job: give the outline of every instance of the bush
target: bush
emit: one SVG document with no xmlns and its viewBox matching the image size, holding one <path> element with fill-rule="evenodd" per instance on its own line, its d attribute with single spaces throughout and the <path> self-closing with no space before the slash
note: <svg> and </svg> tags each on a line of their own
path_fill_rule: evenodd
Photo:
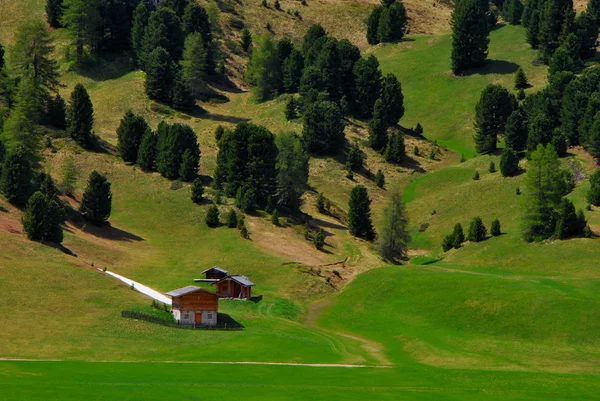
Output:
<svg viewBox="0 0 600 401">
<path fill-rule="evenodd" d="M 203 200 L 204 188 L 203 188 L 201 180 L 198 178 L 193 181 L 191 188 L 191 198 L 194 203 L 201 203 Z"/>
<path fill-rule="evenodd" d="M 454 247 L 453 245 L 454 239 L 452 234 L 448 234 L 444 239 L 442 243 L 442 248 L 444 252 L 446 252 L 450 250 Z"/>
<path fill-rule="evenodd" d="M 325 237 L 324 230 L 321 228 L 317 234 L 315 236 L 313 240 L 313 244 L 315 245 L 316 249 L 320 250 L 324 247 L 325 243 Z"/>
<path fill-rule="evenodd" d="M 495 163 L 492 161 L 491 163 L 490 161 L 489 172 L 491 173 L 495 173 L 496 171 Z"/>
<path fill-rule="evenodd" d="M 375 182 L 378 187 L 380 188 L 384 188 L 385 184 L 385 177 L 381 169 L 379 169 L 376 174 L 375 178 Z"/>
<path fill-rule="evenodd" d="M 500 223 L 498 219 L 494 219 L 491 224 L 491 227 L 490 232 L 492 236 L 497 236 L 501 235 L 501 227 Z"/>
<path fill-rule="evenodd" d="M 214 228 L 219 226 L 219 212 L 218 207 L 214 204 L 212 204 L 209 208 L 207 214 L 205 218 L 205 221 L 208 227 Z"/>
<path fill-rule="evenodd" d="M 236 228 L 238 224 L 238 218 L 237 214 L 234 209 L 230 209 L 227 215 L 227 227 L 230 228 Z"/>
<path fill-rule="evenodd" d="M 280 226 L 280 222 L 279 220 L 278 213 L 277 209 L 274 209 L 272 214 L 271 216 L 271 220 L 272 224 L 276 226 Z"/>
<path fill-rule="evenodd" d="M 452 235 L 452 246 L 457 249 L 461 247 L 462 244 L 465 240 L 464 232 L 461 224 L 457 223 L 454 228 Z"/>
<path fill-rule="evenodd" d="M 420 156 L 420 151 L 418 147 L 419 146 L 415 146 L 413 150 L 413 154 L 416 156 Z"/>
<path fill-rule="evenodd" d="M 325 207 L 325 199 L 324 195 L 320 193 L 317 198 L 316 203 L 317 211 L 318 209 L 319 213 L 325 214 L 327 211 Z"/>
<path fill-rule="evenodd" d="M 479 175 L 478 171 L 476 171 L 473 177 L 474 178 L 472 179 L 476 181 L 480 179 L 480 175 Z"/>
</svg>

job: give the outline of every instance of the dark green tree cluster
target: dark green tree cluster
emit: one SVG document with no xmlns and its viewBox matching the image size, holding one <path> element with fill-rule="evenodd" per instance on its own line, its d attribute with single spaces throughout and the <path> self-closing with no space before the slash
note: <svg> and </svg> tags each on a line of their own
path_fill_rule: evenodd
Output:
<svg viewBox="0 0 600 401">
<path fill-rule="evenodd" d="M 101 225 L 107 222 L 110 216 L 112 209 L 112 197 L 111 184 L 105 176 L 94 170 L 90 175 L 87 187 L 86 188 L 79 209 L 86 220 L 96 225 Z"/>
<path fill-rule="evenodd" d="M 137 162 L 140 146 L 143 138 L 146 133 L 151 130 L 143 117 L 135 115 L 131 110 L 128 110 L 120 123 L 120 125 L 117 130 L 117 147 L 119 154 L 125 162 L 133 163 Z"/>
<path fill-rule="evenodd" d="M 487 0 L 483 5 L 481 0 L 456 0 L 452 15 L 451 22 L 453 33 L 451 62 L 452 60 L 452 71 L 456 74 L 460 74 L 470 68 L 481 66 L 487 60 L 489 40 L 489 29 L 487 16 L 488 8 Z"/>
<path fill-rule="evenodd" d="M 457 249 L 460 248 L 465 241 L 465 237 L 462 225 L 458 222 L 454 227 L 453 232 L 445 237 L 442 243 L 442 248 L 444 252 L 446 252 L 453 248 Z"/>
<path fill-rule="evenodd" d="M 176 124 L 170 125 L 162 121 L 158 127 L 155 135 L 156 139 L 155 163 L 156 169 L 159 172 L 166 178 L 171 180 L 178 179 L 190 182 L 197 178 L 201 156 L 196 134 L 190 126 L 182 124 Z M 148 136 L 147 142 L 155 142 L 149 138 L 153 133 L 146 131 L 138 152 L 138 162 L 141 158 L 143 153 L 152 153 L 151 149 L 144 149 L 146 136 Z"/>
<path fill-rule="evenodd" d="M 524 228 L 523 236 L 526 241 L 537 241 L 553 237 L 562 239 L 574 236 L 583 236 L 587 223 L 582 211 L 576 213 L 573 204 L 564 197 L 572 188 L 565 180 L 565 174 L 561 169 L 556 151 L 552 145 L 544 146 L 540 144 L 531 155 L 525 180 L 527 201 L 523 224 Z"/>
<path fill-rule="evenodd" d="M 278 191 L 277 169 L 278 151 L 274 135 L 264 127 L 248 123 L 241 123 L 232 131 L 226 130 L 219 142 L 219 150 L 217 158 L 217 169 L 215 173 L 215 181 L 216 185 L 223 188 L 227 196 L 236 198 L 236 202 L 241 209 L 249 213 L 259 208 L 265 208 Z M 281 163 L 298 161 L 295 149 L 296 145 L 293 139 L 287 138 L 292 143 L 284 145 L 288 154 L 287 161 L 280 159 Z M 294 187 L 289 190 L 281 192 L 285 199 L 284 203 L 294 203 L 298 187 Z M 281 183 L 296 184 L 296 177 L 281 177 Z M 304 167 L 299 167 L 296 171 L 300 171 Z M 288 174 L 294 174 L 291 170 Z"/>
<path fill-rule="evenodd" d="M 502 16 L 504 20 L 512 25 L 520 25 L 522 16 L 524 10 L 524 6 L 521 0 L 505 0 L 502 6 Z"/>
<path fill-rule="evenodd" d="M 382 0 L 382 5 L 377 7 L 372 11 L 367 20 L 367 40 L 369 44 L 374 45 L 380 43 L 387 43 L 396 42 L 402 39 L 407 32 L 408 28 L 408 19 L 406 9 L 404 5 L 401 1 L 393 0 Z"/>
<path fill-rule="evenodd" d="M 371 220 L 371 202 L 366 188 L 362 185 L 358 185 L 352 189 L 350 196 L 348 216 L 350 233 L 355 236 L 372 242 L 376 237 L 376 233 Z"/>
<path fill-rule="evenodd" d="M 527 0 L 522 16 L 522 24 L 527 28 L 527 39 L 531 47 L 540 51 L 540 57 L 545 63 L 566 65 L 571 62 L 577 65 L 579 57 L 584 58 L 593 57 L 597 45 L 598 31 L 598 23 L 596 7 L 591 1 L 587 10 L 576 16 L 572 0 Z M 576 38 L 571 44 L 564 47 L 571 33 Z M 554 60 L 553 59 L 558 49 L 562 49 Z"/>
<path fill-rule="evenodd" d="M 28 238 L 33 241 L 50 241 L 60 244 L 63 239 L 62 221 L 64 217 L 62 205 L 57 200 L 55 196 L 37 191 L 29 199 L 25 208 L 22 219 L 23 226 Z"/>
<path fill-rule="evenodd" d="M 300 138 L 294 133 L 283 133 L 276 136 L 275 142 L 278 150 L 276 168 L 277 172 L 276 183 L 276 191 L 277 205 L 279 208 L 286 209 L 293 213 L 299 212 L 301 204 L 301 198 L 307 187 L 309 171 L 309 159 Z"/>
<path fill-rule="evenodd" d="M 483 154 L 491 153 L 495 151 L 497 147 L 498 135 L 504 132 L 508 119 L 517 107 L 517 102 L 515 97 L 506 89 L 499 85 L 488 85 L 482 92 L 475 109 L 475 129 L 476 133 L 474 138 L 477 152 Z"/>
</svg>

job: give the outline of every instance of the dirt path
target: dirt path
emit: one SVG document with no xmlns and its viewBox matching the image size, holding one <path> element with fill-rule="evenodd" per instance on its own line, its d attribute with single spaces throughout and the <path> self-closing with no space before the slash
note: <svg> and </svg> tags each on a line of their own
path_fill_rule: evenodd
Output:
<svg viewBox="0 0 600 401">
<path fill-rule="evenodd" d="M 308 305 L 308 314 L 304 324 L 308 327 L 317 328 L 321 330 L 324 330 L 334 335 L 339 336 L 357 341 L 361 344 L 361 348 L 367 352 L 367 354 L 379 363 L 378 367 L 392 367 L 393 363 L 387 358 L 385 351 L 385 347 L 381 344 L 373 340 L 351 334 L 344 332 L 326 329 L 317 325 L 317 321 L 327 307 L 331 306 L 333 300 L 330 298 L 325 298 L 313 302 Z"/>
</svg>

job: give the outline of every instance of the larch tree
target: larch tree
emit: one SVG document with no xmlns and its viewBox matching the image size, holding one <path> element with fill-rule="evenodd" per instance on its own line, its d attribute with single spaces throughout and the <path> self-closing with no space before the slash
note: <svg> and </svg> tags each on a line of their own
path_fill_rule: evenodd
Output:
<svg viewBox="0 0 600 401">
<path fill-rule="evenodd" d="M 489 29 L 485 11 L 481 6 L 481 0 L 456 0 L 451 19 L 451 23 L 453 32 L 452 43 L 452 71 L 456 74 L 460 74 L 470 68 L 481 66 L 487 58 L 489 41 Z"/>
<path fill-rule="evenodd" d="M 268 33 L 259 38 L 257 47 L 253 51 L 247 69 L 247 74 L 249 82 L 255 87 L 255 95 L 258 100 L 266 100 L 280 87 L 281 73 L 278 60 L 276 43 Z"/>
<path fill-rule="evenodd" d="M 92 51 L 96 50 L 101 35 L 100 35 L 102 20 L 100 13 L 100 0 L 65 0 L 64 7 L 65 7 L 61 22 L 69 31 L 73 39 L 73 43 L 76 50 L 76 61 L 80 63 L 83 59 L 86 46 Z"/>
<path fill-rule="evenodd" d="M 182 61 L 183 69 L 183 76 L 186 84 L 190 89 L 195 99 L 199 99 L 206 85 L 207 53 L 203 37 L 198 31 L 187 36 L 184 49 L 184 57 Z"/>
<path fill-rule="evenodd" d="M 411 239 L 409 231 L 409 222 L 405 206 L 402 198 L 402 194 L 398 186 L 395 186 L 389 190 L 387 204 L 383 212 L 384 219 L 379 229 L 378 247 L 380 254 L 384 259 L 392 261 L 406 256 L 408 245 Z"/>
<path fill-rule="evenodd" d="M 309 165 L 309 159 L 300 138 L 294 133 L 283 133 L 276 136 L 275 140 L 278 150 L 276 169 L 277 169 L 277 189 L 276 193 L 278 206 L 287 208 L 296 214 L 300 209 L 301 203 L 301 198 L 306 189 L 308 181 Z"/>
<path fill-rule="evenodd" d="M 133 16 L 131 32 L 131 45 L 133 50 L 134 60 L 138 67 L 143 67 L 143 41 L 146 27 L 148 24 L 151 12 L 146 1 L 140 1 L 134 12 Z"/>
</svg>

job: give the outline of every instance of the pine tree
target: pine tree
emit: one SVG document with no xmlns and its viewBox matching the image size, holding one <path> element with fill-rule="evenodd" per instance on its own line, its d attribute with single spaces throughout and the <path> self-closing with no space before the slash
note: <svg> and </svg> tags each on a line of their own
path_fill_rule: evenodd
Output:
<svg viewBox="0 0 600 401">
<path fill-rule="evenodd" d="M 207 54 L 203 38 L 200 33 L 193 33 L 188 35 L 185 41 L 184 54 L 184 58 L 182 62 L 183 68 L 183 76 L 186 84 L 190 89 L 195 99 L 199 99 L 206 86 Z"/>
<path fill-rule="evenodd" d="M 404 139 L 403 135 L 399 132 L 393 132 L 389 139 L 388 144 L 384 153 L 384 157 L 386 161 L 399 164 L 403 162 L 406 154 L 405 149 Z"/>
<path fill-rule="evenodd" d="M 47 198 L 40 192 L 36 192 L 31 196 L 23 213 L 22 222 L 24 230 L 27 234 L 28 239 L 35 241 L 40 241 L 44 239 L 47 230 L 45 219 L 48 211 Z"/>
<path fill-rule="evenodd" d="M 400 83 L 394 74 L 388 74 L 383 81 L 380 99 L 383 103 L 384 112 L 387 124 L 392 125 L 398 124 L 404 113 L 404 97 L 402 92 L 402 88 Z"/>
<path fill-rule="evenodd" d="M 150 17 L 150 11 L 146 1 L 140 1 L 134 12 L 133 16 L 131 34 L 131 46 L 132 46 L 135 64 L 143 69 L 144 56 L 143 49 L 143 41 L 146 27 Z"/>
<path fill-rule="evenodd" d="M 469 228 L 468 240 L 471 242 L 480 242 L 485 240 L 487 235 L 487 230 L 484 225 L 482 219 L 479 217 L 475 217 L 471 222 Z"/>
<path fill-rule="evenodd" d="M 316 249 L 321 250 L 322 250 L 325 244 L 325 235 L 324 231 L 321 227 L 313 239 L 313 245 L 314 243 Z"/>
<path fill-rule="evenodd" d="M 495 151 L 497 144 L 497 135 L 502 132 L 509 117 L 517 106 L 516 98 L 500 85 L 488 85 L 482 92 L 475 109 L 475 128 L 476 132 L 474 138 L 477 152 L 481 154 L 486 154 Z"/>
<path fill-rule="evenodd" d="M 252 44 L 252 36 L 250 32 L 247 28 L 244 28 L 242 32 L 241 39 L 241 45 L 243 50 L 247 53 L 250 51 Z"/>
<path fill-rule="evenodd" d="M 598 160 L 600 160 L 600 112 L 598 112 L 594 118 L 592 125 L 589 131 L 588 137 L 586 139 L 586 147 L 592 156 Z"/>
<path fill-rule="evenodd" d="M 502 11 L 503 19 L 512 25 L 519 25 L 521 22 L 522 16 L 524 9 L 523 3 L 519 0 L 506 0 L 502 7 Z"/>
<path fill-rule="evenodd" d="M 355 145 L 350 147 L 347 156 L 347 161 L 346 165 L 350 170 L 355 171 L 360 171 L 363 167 L 363 155 L 361 151 L 358 146 Z"/>
<path fill-rule="evenodd" d="M 355 85 L 353 100 L 358 117 L 370 117 L 374 109 L 375 104 L 381 93 L 381 87 L 382 75 L 379 69 L 379 61 L 372 55 L 367 58 L 362 58 L 356 62 L 353 69 Z"/>
<path fill-rule="evenodd" d="M 145 85 L 146 92 L 150 99 L 166 103 L 170 103 L 171 99 L 171 90 L 174 84 L 175 78 L 175 67 L 167 51 L 163 47 L 158 47 L 149 53 L 145 61 L 146 76 Z"/>
<path fill-rule="evenodd" d="M 276 136 L 275 141 L 278 148 L 276 170 L 277 168 L 277 179 L 276 190 L 277 204 L 282 207 L 289 209 L 292 213 L 298 213 L 302 202 L 301 198 L 307 186 L 309 171 L 309 158 L 299 137 L 294 133 L 282 133 Z"/>
<path fill-rule="evenodd" d="M 83 62 L 84 52 L 86 46 L 93 51 L 97 49 L 101 34 L 102 19 L 100 13 L 100 0 L 64 0 L 64 11 L 61 23 L 70 31 L 76 50 L 76 62 Z"/>
<path fill-rule="evenodd" d="M 61 23 L 62 16 L 64 11 L 63 6 L 63 0 L 47 0 L 45 9 L 46 13 L 46 18 L 49 25 L 54 28 L 59 28 L 62 26 Z"/>
<path fill-rule="evenodd" d="M 148 23 L 145 29 L 144 36 L 142 42 L 142 58 L 144 61 L 143 65 L 146 68 L 147 59 L 153 51 L 160 47 L 164 49 L 168 54 L 171 60 L 181 60 L 185 37 L 183 33 L 180 19 L 173 10 L 165 7 L 160 7 L 152 12 L 148 20 Z"/>
<path fill-rule="evenodd" d="M 454 227 L 453 232 L 451 235 L 452 241 L 452 247 L 457 249 L 461 247 L 462 243 L 465 241 L 465 237 L 462 225 L 460 223 L 456 223 Z"/>
<path fill-rule="evenodd" d="M 525 115 L 521 109 L 517 109 L 511 113 L 506 122 L 504 129 L 506 146 L 518 151 L 524 149 L 527 143 L 528 129 Z"/>
<path fill-rule="evenodd" d="M 297 118 L 297 105 L 294 96 L 290 96 L 287 101 L 285 107 L 285 115 L 287 120 L 289 121 L 293 120 Z"/>
<path fill-rule="evenodd" d="M 33 170 L 24 147 L 19 145 L 8 150 L 3 163 L 0 180 L 0 189 L 8 202 L 17 206 L 24 206 L 28 199 L 31 193 Z"/>
<path fill-rule="evenodd" d="M 325 205 L 325 198 L 323 194 L 321 193 L 319 193 L 316 202 L 316 207 L 319 212 L 320 213 L 325 214 L 327 211 Z"/>
<path fill-rule="evenodd" d="M 86 149 L 92 147 L 92 132 L 94 121 L 94 111 L 92 102 L 85 88 L 82 84 L 77 84 L 74 89 L 71 95 L 71 101 L 68 109 L 67 130 L 67 134 L 81 146 Z"/>
<path fill-rule="evenodd" d="M 593 174 L 591 175 L 590 180 L 590 188 L 587 194 L 587 199 L 589 203 L 595 206 L 600 206 L 600 170 L 598 170 Z"/>
<path fill-rule="evenodd" d="M 349 229 L 351 234 L 357 237 L 370 241 L 374 240 L 376 235 L 371 220 L 371 211 L 370 207 L 371 201 L 369 198 L 367 190 L 364 186 L 358 185 L 352 189 L 349 204 Z"/>
<path fill-rule="evenodd" d="M 385 186 L 385 178 L 384 174 L 381 169 L 379 169 L 376 174 L 375 177 L 375 181 L 376 185 L 380 188 L 384 188 Z"/>
<path fill-rule="evenodd" d="M 384 102 L 382 99 L 378 99 L 375 104 L 373 113 L 373 117 L 370 121 L 368 126 L 369 132 L 369 145 L 376 150 L 380 150 L 385 147 L 388 142 L 388 125 Z"/>
<path fill-rule="evenodd" d="M 94 170 L 90 175 L 87 187 L 86 188 L 79 209 L 85 219 L 96 225 L 101 225 L 108 221 L 111 213 L 112 205 L 112 199 L 111 184 L 106 177 Z"/>
<path fill-rule="evenodd" d="M 117 147 L 119 154 L 125 162 L 130 162 L 134 163 L 137 161 L 140 144 L 144 135 L 150 128 L 143 117 L 135 115 L 131 110 L 128 110 L 120 123 L 120 125 L 117 130 L 117 138 L 118 142 Z"/>
<path fill-rule="evenodd" d="M 277 209 L 275 208 L 272 213 L 271 217 L 271 221 L 273 225 L 278 226 L 280 226 L 280 223 Z"/>
<path fill-rule="evenodd" d="M 186 149 L 183 154 L 180 168 L 179 173 L 180 178 L 184 181 L 189 182 L 193 180 L 197 177 L 199 165 L 198 167 L 197 163 L 197 159 L 195 159 L 190 149 Z"/>
<path fill-rule="evenodd" d="M 46 117 L 49 123 L 56 128 L 61 129 L 66 129 L 66 120 L 67 108 L 66 103 L 59 93 L 53 97 L 49 97 L 49 101 L 47 106 Z"/>
<path fill-rule="evenodd" d="M 538 49 L 540 42 L 539 34 L 540 28 L 540 10 L 536 9 L 532 11 L 531 16 L 527 25 L 526 38 L 527 41 L 533 49 Z M 536 0 L 532 1 L 526 1 L 526 7 L 530 3 L 532 3 Z"/>
<path fill-rule="evenodd" d="M 500 236 L 501 234 L 501 226 L 500 222 L 497 218 L 492 221 L 491 226 L 490 232 L 492 236 Z"/>
<path fill-rule="evenodd" d="M 367 40 L 370 45 L 375 45 L 380 42 L 379 37 L 379 23 L 381 14 L 384 9 L 383 7 L 375 7 L 369 15 L 367 22 L 367 31 L 366 36 Z"/>
<path fill-rule="evenodd" d="M 515 89 L 524 89 L 528 87 L 528 81 L 524 71 L 520 66 L 515 74 Z M 513 0 L 516 1 L 520 1 L 518 0 Z"/>
<path fill-rule="evenodd" d="M 311 48 L 318 40 L 318 39 L 327 35 L 325 29 L 321 25 L 317 24 L 313 24 L 309 29 L 303 39 L 302 52 L 306 56 Z"/>
<path fill-rule="evenodd" d="M 237 214 L 234 209 L 230 209 L 227 215 L 227 224 L 228 228 L 236 228 L 238 223 L 238 218 Z"/>
<path fill-rule="evenodd" d="M 191 110 L 196 104 L 194 95 L 187 84 L 184 78 L 181 69 L 176 72 L 174 85 L 171 92 L 171 103 L 173 107 L 178 110 L 187 111 Z"/>
<path fill-rule="evenodd" d="M 194 203 L 200 204 L 203 200 L 204 190 L 201 179 L 200 178 L 196 178 L 193 182 L 191 186 L 191 198 Z"/>
<path fill-rule="evenodd" d="M 62 178 L 60 186 L 63 193 L 67 195 L 72 195 L 75 189 L 75 185 L 77 181 L 78 172 L 72 157 L 68 157 L 65 163 L 62 170 Z"/>
<path fill-rule="evenodd" d="M 4 69 L 5 65 L 5 52 L 4 48 L 1 43 L 0 46 L 0 71 L 2 71 Z"/>
<path fill-rule="evenodd" d="M 579 228 L 578 219 L 575 207 L 571 201 L 566 198 L 563 198 L 557 208 L 557 213 L 556 230 L 555 234 L 558 239 L 567 239 L 581 233 L 586 224 L 584 216 L 583 219 L 583 227 Z"/>
<path fill-rule="evenodd" d="M 396 186 L 390 190 L 388 197 L 388 201 L 383 213 L 384 219 L 379 231 L 379 253 L 385 259 L 392 261 L 406 256 L 411 237 L 410 238 L 408 217 L 399 187 Z"/>
<path fill-rule="evenodd" d="M 139 147 L 137 158 L 137 163 L 142 170 L 149 171 L 154 171 L 156 166 L 157 148 L 157 136 L 152 131 L 149 127 L 144 133 Z"/>
<path fill-rule="evenodd" d="M 586 12 L 588 13 L 596 19 L 596 21 L 600 21 L 600 0 L 590 0 L 587 5 Z"/>
<path fill-rule="evenodd" d="M 491 160 L 488 171 L 491 173 L 495 173 L 496 171 L 495 163 L 492 161 Z"/>
<path fill-rule="evenodd" d="M 389 19 L 389 27 L 391 34 L 390 41 L 395 42 L 400 41 L 404 36 L 406 32 L 408 24 L 408 19 L 406 9 L 402 2 L 395 2 L 388 7 Z"/>
<path fill-rule="evenodd" d="M 299 51 L 294 49 L 290 54 L 284 61 L 282 67 L 282 79 L 284 90 L 289 93 L 293 93 L 297 92 L 302 78 L 304 65 L 304 59 L 302 55 Z"/>
<path fill-rule="evenodd" d="M 343 145 L 345 136 L 344 131 L 344 124 L 341 113 L 338 106 L 334 103 L 329 101 L 319 101 L 310 105 L 303 114 L 304 127 L 303 132 L 304 142 L 308 151 L 319 154 L 333 154 L 341 150 Z"/>
<path fill-rule="evenodd" d="M 281 71 L 277 51 L 276 43 L 269 34 L 259 37 L 258 45 L 253 51 L 250 58 L 247 69 L 247 73 L 248 81 L 254 86 L 256 98 L 261 101 L 267 100 L 281 85 Z"/>
<path fill-rule="evenodd" d="M 515 151 L 509 147 L 505 147 L 502 152 L 500 162 L 500 171 L 503 177 L 507 177 L 515 175 L 517 173 L 519 168 L 518 163 L 519 162 L 518 157 Z"/>
<path fill-rule="evenodd" d="M 442 242 L 442 248 L 443 252 L 447 252 L 453 249 L 454 245 L 453 240 L 454 242 L 454 238 L 452 234 L 448 234 L 450 235 L 445 236 Z"/>
<path fill-rule="evenodd" d="M 474 176 L 471 178 L 475 181 L 478 181 L 480 179 L 480 175 L 478 171 L 476 169 Z"/>
<path fill-rule="evenodd" d="M 463 72 L 468 68 L 477 67 L 483 64 L 487 57 L 489 40 L 489 30 L 485 12 L 481 6 L 481 0 L 457 0 L 452 15 L 452 19 L 451 23 L 453 31 L 452 56 L 452 70 L 455 74 L 459 74 Z"/>
<path fill-rule="evenodd" d="M 598 40 L 599 28 L 596 20 L 589 12 L 583 12 L 578 14 L 575 20 L 576 31 L 580 42 L 580 56 L 585 59 L 593 57 L 595 55 L 598 44 Z"/>
<path fill-rule="evenodd" d="M 196 2 L 192 0 L 185 8 L 182 20 L 183 35 L 188 36 L 194 33 L 200 33 L 203 37 L 205 46 L 210 48 L 213 38 L 213 34 L 208 14 L 205 9 Z"/>
</svg>

